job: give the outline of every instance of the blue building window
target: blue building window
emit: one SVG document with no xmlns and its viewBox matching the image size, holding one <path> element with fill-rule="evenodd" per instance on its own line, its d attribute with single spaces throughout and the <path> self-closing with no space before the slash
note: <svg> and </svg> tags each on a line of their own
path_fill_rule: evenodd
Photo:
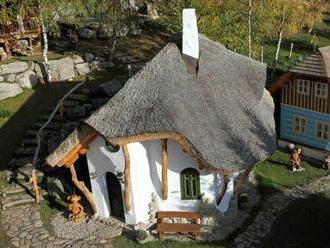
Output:
<svg viewBox="0 0 330 248">
<path fill-rule="evenodd" d="M 329 140 L 329 123 L 327 123 L 320 121 L 316 120 L 315 123 L 315 137 L 322 140 L 327 141 Z"/>
<path fill-rule="evenodd" d="M 294 115 L 293 118 L 293 132 L 302 135 L 307 135 L 307 119 L 305 117 Z"/>
</svg>

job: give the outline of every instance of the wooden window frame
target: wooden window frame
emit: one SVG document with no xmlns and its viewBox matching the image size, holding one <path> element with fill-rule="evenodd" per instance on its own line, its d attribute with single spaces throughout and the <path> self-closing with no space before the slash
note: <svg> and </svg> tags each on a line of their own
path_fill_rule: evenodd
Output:
<svg viewBox="0 0 330 248">
<path fill-rule="evenodd" d="M 200 174 L 196 169 L 192 168 L 185 168 L 180 174 L 181 194 L 181 199 L 184 200 L 196 200 L 200 199 Z M 190 188 L 190 193 L 188 196 L 187 193 L 186 180 L 188 180 L 188 188 Z M 192 192 L 193 192 L 193 187 L 194 187 L 193 183 L 195 183 L 196 192 L 195 196 Z M 194 181 L 194 180 L 192 176 L 195 176 L 195 182 Z M 187 177 L 187 173 L 189 177 L 188 179 Z"/>
<path fill-rule="evenodd" d="M 302 116 L 296 115 L 294 115 L 293 118 L 292 131 L 297 134 L 306 136 L 307 134 L 307 118 Z M 296 125 L 295 126 L 295 121 L 298 117 L 299 121 L 299 131 L 298 131 L 295 129 Z M 305 121 L 304 132 L 301 132 L 301 125 L 303 119 Z"/>
<path fill-rule="evenodd" d="M 317 139 L 328 142 L 330 140 L 329 135 L 330 135 L 330 131 L 329 129 L 330 127 L 330 123 L 318 120 L 315 121 L 314 133 L 314 137 Z M 317 132 L 318 134 L 318 125 L 321 124 L 321 137 L 318 137 Z M 324 138 L 324 133 L 327 132 L 327 138 Z M 325 131 L 325 127 L 327 127 L 327 131 Z"/>
<path fill-rule="evenodd" d="M 328 97 L 328 85 L 327 83 L 319 82 L 315 82 L 314 85 L 314 96 L 320 98 L 327 99 Z M 317 89 L 317 87 L 319 84 L 321 88 L 320 89 L 320 94 L 317 94 L 318 87 Z M 322 95 L 323 90 L 322 87 L 322 86 L 326 86 L 325 90 L 324 88 L 325 96 Z"/>
<path fill-rule="evenodd" d="M 309 97 L 310 93 L 310 87 L 311 83 L 310 80 L 304 79 L 297 79 L 297 87 L 296 85 L 297 89 L 296 87 L 297 94 L 308 95 Z M 306 82 L 308 83 L 307 88 L 307 92 L 304 92 L 305 85 L 303 84 Z M 302 87 L 303 89 L 301 92 L 299 88 L 300 88 L 300 83 L 302 83 Z"/>
</svg>

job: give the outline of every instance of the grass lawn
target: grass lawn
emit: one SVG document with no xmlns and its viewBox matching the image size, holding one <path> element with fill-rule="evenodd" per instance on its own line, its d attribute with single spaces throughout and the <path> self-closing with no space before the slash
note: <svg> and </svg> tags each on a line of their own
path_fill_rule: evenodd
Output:
<svg viewBox="0 0 330 248">
<path fill-rule="evenodd" d="M 330 228 L 330 217 L 329 213 L 330 199 L 330 192 L 326 192 L 318 195 L 314 195 L 306 199 L 300 199 L 293 202 L 289 206 L 276 222 L 273 227 L 269 240 L 265 243 L 263 247 L 272 248 L 307 248 L 311 247 L 326 248 L 330 248 L 330 236 L 329 232 Z"/>
<path fill-rule="evenodd" d="M 290 154 L 285 153 L 281 152 L 277 152 L 274 154 L 265 161 L 257 164 L 254 169 L 257 179 L 259 183 L 259 187 L 262 193 L 267 194 L 272 193 L 278 191 L 282 191 L 287 188 L 291 188 L 295 186 L 305 183 L 313 179 L 324 176 L 328 175 L 330 171 L 326 171 L 319 166 L 321 165 L 310 164 L 305 161 L 301 160 L 301 165 L 307 170 L 303 172 L 292 172 L 290 164 Z"/>
</svg>

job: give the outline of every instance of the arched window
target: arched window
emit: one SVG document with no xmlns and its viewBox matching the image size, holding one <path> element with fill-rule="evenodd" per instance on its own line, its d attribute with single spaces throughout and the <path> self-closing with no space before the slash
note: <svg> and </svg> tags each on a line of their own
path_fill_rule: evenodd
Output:
<svg viewBox="0 0 330 248">
<path fill-rule="evenodd" d="M 180 175 L 181 179 L 181 196 L 183 200 L 195 199 L 199 199 L 200 195 L 200 187 L 199 172 L 195 169 L 191 168 L 187 168 L 182 171 Z"/>
</svg>

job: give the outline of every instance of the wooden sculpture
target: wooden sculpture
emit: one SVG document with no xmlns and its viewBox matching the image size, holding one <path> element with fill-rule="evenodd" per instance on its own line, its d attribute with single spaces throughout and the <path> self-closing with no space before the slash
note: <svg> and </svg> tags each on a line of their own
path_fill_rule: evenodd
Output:
<svg viewBox="0 0 330 248">
<path fill-rule="evenodd" d="M 77 202 L 81 200 L 81 197 L 77 195 L 71 195 L 73 196 L 68 196 L 67 200 L 71 201 L 68 208 L 68 209 L 73 212 L 69 214 L 69 220 L 75 222 L 79 222 L 83 220 L 85 218 L 86 214 L 84 213 L 84 209 L 82 205 L 79 203 Z"/>
</svg>

